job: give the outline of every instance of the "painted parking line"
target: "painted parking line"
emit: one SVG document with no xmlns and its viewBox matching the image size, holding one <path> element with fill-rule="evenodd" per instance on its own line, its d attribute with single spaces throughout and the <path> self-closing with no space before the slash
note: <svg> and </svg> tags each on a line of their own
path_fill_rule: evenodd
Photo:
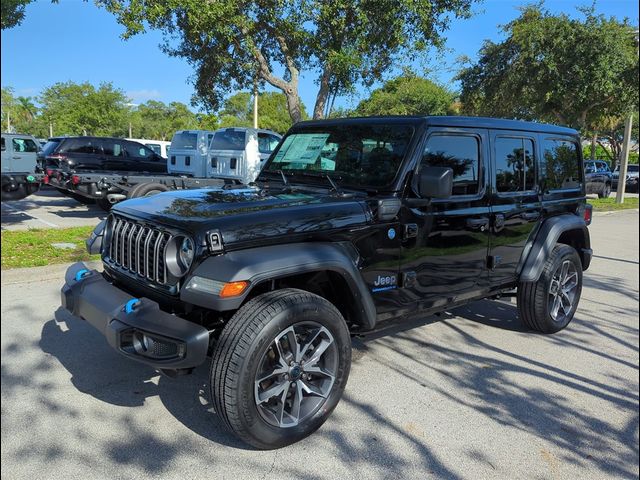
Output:
<svg viewBox="0 0 640 480">
<path fill-rule="evenodd" d="M 19 210 L 9 205 L 5 204 L 4 203 L 3 207 L 17 214 L 25 215 L 46 225 L 50 227 L 57 228 L 59 228 L 59 225 L 53 223 L 43 219 L 37 216 L 21 210 Z"/>
</svg>

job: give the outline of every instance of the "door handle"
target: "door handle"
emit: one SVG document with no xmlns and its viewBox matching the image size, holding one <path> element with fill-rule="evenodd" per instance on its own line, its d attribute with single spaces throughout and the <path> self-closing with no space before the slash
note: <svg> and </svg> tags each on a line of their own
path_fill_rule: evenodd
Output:
<svg viewBox="0 0 640 480">
<path fill-rule="evenodd" d="M 20 156 L 13 156 L 12 159 L 19 159 L 22 157 Z"/>
<path fill-rule="evenodd" d="M 485 217 L 481 217 L 483 218 L 475 218 L 467 219 L 466 222 L 467 227 L 473 229 L 479 229 L 480 231 L 484 231 L 489 225 L 489 219 Z"/>
<path fill-rule="evenodd" d="M 540 217 L 540 212 L 524 212 L 520 215 L 522 219 L 530 221 L 539 219 Z"/>
</svg>

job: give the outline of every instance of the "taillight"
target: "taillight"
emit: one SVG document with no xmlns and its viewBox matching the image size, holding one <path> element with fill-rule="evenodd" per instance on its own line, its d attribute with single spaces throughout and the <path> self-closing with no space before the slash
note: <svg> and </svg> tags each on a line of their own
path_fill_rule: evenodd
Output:
<svg viewBox="0 0 640 480">
<path fill-rule="evenodd" d="M 589 225 L 592 221 L 592 214 L 593 208 L 591 204 L 584 204 L 579 207 L 578 211 L 578 215 L 580 215 L 584 220 L 587 225 Z"/>
<path fill-rule="evenodd" d="M 79 176 L 77 175 L 72 175 L 71 179 L 71 183 L 74 185 L 78 185 L 79 184 L 81 180 Z"/>
</svg>

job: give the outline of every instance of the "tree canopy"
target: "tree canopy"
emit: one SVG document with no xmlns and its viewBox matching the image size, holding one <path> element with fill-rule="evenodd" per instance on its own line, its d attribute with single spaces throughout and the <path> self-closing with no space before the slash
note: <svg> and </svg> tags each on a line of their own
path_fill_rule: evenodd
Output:
<svg viewBox="0 0 640 480">
<path fill-rule="evenodd" d="M 0 4 L 0 25 L 2 30 L 15 27 L 23 21 L 26 6 L 34 0 L 3 0 Z"/>
<path fill-rule="evenodd" d="M 621 21 L 595 14 L 593 8 L 582 10 L 583 18 L 573 18 L 565 14 L 553 15 L 539 5 L 524 7 L 520 16 L 503 28 L 507 38 L 498 44 L 487 40 L 479 53 L 479 60 L 459 73 L 462 88 L 461 99 L 464 112 L 475 114 L 555 122 L 585 131 L 598 129 L 598 124 L 608 117 L 620 118 L 638 108 L 638 65 L 636 28 L 626 20 Z"/>
<path fill-rule="evenodd" d="M 138 106 L 131 114 L 132 134 L 137 138 L 143 138 L 163 140 L 171 140 L 173 135 L 177 130 L 196 129 L 199 127 L 199 122 L 196 114 L 191 111 L 185 104 L 178 102 L 173 102 L 166 104 L 160 101 L 152 100 Z"/>
<path fill-rule="evenodd" d="M 233 91 L 250 90 L 255 82 L 270 84 L 285 94 L 290 118 L 295 122 L 303 118 L 298 89 L 299 75 L 304 74 L 317 78 L 318 90 L 313 111 L 313 118 L 322 118 L 329 95 L 352 89 L 358 83 L 370 85 L 390 69 L 409 62 L 433 45 L 441 46 L 442 32 L 446 30 L 451 18 L 468 17 L 473 0 L 332 0 L 263 0 L 255 2 L 228 0 L 205 2 L 197 0 L 97 0 L 125 26 L 124 38 L 144 32 L 146 28 L 158 29 L 166 35 L 167 41 L 161 46 L 168 54 L 184 58 L 194 67 L 196 96 L 194 100 L 209 110 L 217 110 L 225 96 Z"/>
<path fill-rule="evenodd" d="M 384 115 L 444 115 L 456 113 L 455 94 L 444 87 L 424 78 L 410 74 L 406 74 L 388 81 L 380 88 L 373 91 L 368 99 L 362 100 L 358 105 L 353 113 L 361 116 Z"/>
<path fill-rule="evenodd" d="M 277 92 L 264 92 L 259 94 L 258 106 L 259 110 L 258 123 L 258 128 L 268 129 L 283 134 L 291 127 L 292 121 L 287 109 L 287 100 L 284 94 Z M 246 92 L 241 92 L 231 96 L 224 102 L 224 106 L 219 115 L 220 127 L 240 126 L 253 127 L 253 94 Z M 308 118 L 306 111 L 303 104 L 301 104 L 301 120 Z"/>
</svg>

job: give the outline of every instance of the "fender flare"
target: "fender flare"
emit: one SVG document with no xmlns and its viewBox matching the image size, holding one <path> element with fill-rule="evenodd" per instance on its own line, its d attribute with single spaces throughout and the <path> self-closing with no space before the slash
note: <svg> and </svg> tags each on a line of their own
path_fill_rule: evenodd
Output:
<svg viewBox="0 0 640 480">
<path fill-rule="evenodd" d="M 540 278 L 546 261 L 549 257 L 561 235 L 565 232 L 573 230 L 580 230 L 584 237 L 584 248 L 578 253 L 583 262 L 583 268 L 586 269 L 591 258 L 590 241 L 590 237 L 586 222 L 581 217 L 571 214 L 566 214 L 549 218 L 541 225 L 535 238 L 530 244 L 526 246 L 522 256 L 525 260 L 520 275 L 520 281 L 525 282 L 535 282 Z"/>
<path fill-rule="evenodd" d="M 365 330 L 373 329 L 376 322 L 376 310 L 373 300 L 357 266 L 357 252 L 349 244 L 322 242 L 320 243 L 300 243 L 266 246 L 228 252 L 224 254 L 206 258 L 203 262 L 198 265 L 185 281 L 179 297 L 182 301 L 218 311 L 229 311 L 239 308 L 256 285 L 265 281 L 299 274 L 323 271 L 337 272 L 348 284 L 353 296 L 357 317 L 353 320 Z M 242 295 L 231 298 L 221 298 L 214 294 L 186 288 L 190 279 L 195 276 L 221 282 L 250 281 L 249 287 Z"/>
</svg>

